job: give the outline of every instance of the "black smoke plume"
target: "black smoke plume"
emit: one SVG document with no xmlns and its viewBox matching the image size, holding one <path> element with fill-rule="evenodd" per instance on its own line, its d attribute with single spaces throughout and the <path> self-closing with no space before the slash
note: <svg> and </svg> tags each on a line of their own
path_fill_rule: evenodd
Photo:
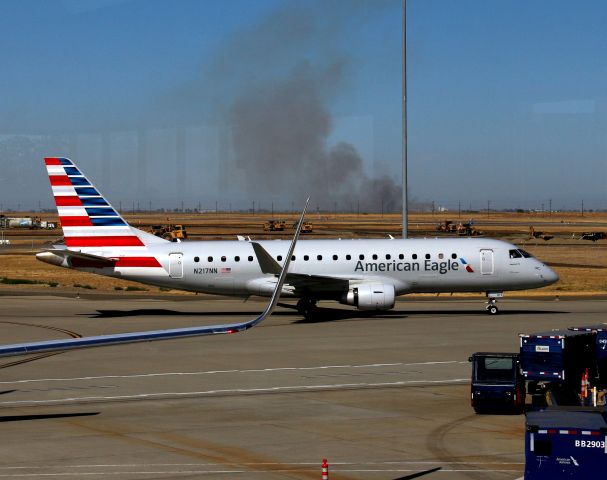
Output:
<svg viewBox="0 0 607 480">
<path fill-rule="evenodd" d="M 347 27 L 339 17 L 345 3 L 328 2 L 334 9 L 320 10 L 324 15 L 297 8 L 275 12 L 244 36 L 229 46 L 218 69 L 225 74 L 245 74 L 242 70 L 243 63 L 252 67 L 253 74 L 247 75 L 246 81 L 238 83 L 232 97 L 233 101 L 225 113 L 226 122 L 231 132 L 234 162 L 249 194 L 265 192 L 274 197 L 290 198 L 299 202 L 309 194 L 314 204 L 326 209 L 348 210 L 354 207 L 367 211 L 398 211 L 402 204 L 402 191 L 399 180 L 380 175 L 372 177 L 366 175 L 361 156 L 352 144 L 342 141 L 330 146 L 329 141 L 333 125 L 329 105 L 339 93 L 348 87 L 347 73 L 358 66 L 347 53 L 334 47 L 335 26 Z M 252 65 L 247 55 L 250 51 L 261 64 Z M 367 10 L 357 3 L 355 11 L 362 14 Z M 281 27 L 271 28 L 278 23 Z"/>
<path fill-rule="evenodd" d="M 288 3 L 274 10 L 254 25 L 238 32 L 218 50 L 214 61 L 201 71 L 200 78 L 185 86 L 166 99 L 163 117 L 172 123 L 177 121 L 196 122 L 202 117 L 221 124 L 218 128 L 229 133 L 230 153 L 220 160 L 230 179 L 230 193 L 243 190 L 249 198 L 260 200 L 278 199 L 300 202 L 310 194 L 312 203 L 326 210 L 359 208 L 365 211 L 398 211 L 402 203 L 400 178 L 393 179 L 376 172 L 371 178 L 366 174 L 363 159 L 353 145 L 344 141 L 328 142 L 334 129 L 330 106 L 348 87 L 348 73 L 363 66 L 353 51 L 348 51 L 339 44 L 345 30 L 360 28 L 371 14 L 394 6 L 394 2 L 386 1 L 369 2 L 365 1 L 313 0 Z M 385 159 L 387 164 L 400 159 Z"/>
</svg>

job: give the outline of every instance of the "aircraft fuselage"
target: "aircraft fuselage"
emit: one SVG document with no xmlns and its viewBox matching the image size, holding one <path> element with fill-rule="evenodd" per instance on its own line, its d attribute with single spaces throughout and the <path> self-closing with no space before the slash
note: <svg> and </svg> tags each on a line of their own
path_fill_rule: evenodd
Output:
<svg viewBox="0 0 607 480">
<path fill-rule="evenodd" d="M 474 292 L 519 290 L 542 287 L 555 282 L 558 277 L 549 267 L 533 257 L 512 257 L 511 251 L 519 251 L 516 246 L 502 241 L 482 238 L 448 239 L 409 239 L 301 240 L 297 245 L 288 273 L 344 279 L 350 285 L 368 282 L 394 285 L 395 294 L 445 292 Z M 262 273 L 250 241 L 192 241 L 188 242 L 171 242 L 150 247 L 149 251 L 158 261 L 163 268 L 125 268 L 103 269 L 77 268 L 84 270 L 161 286 L 212 294 L 251 295 L 270 295 L 275 283 L 273 276 Z M 257 242 L 282 266 L 289 245 L 288 241 L 275 240 Z M 328 289 L 314 289 L 316 298 L 335 298 L 345 292 Z M 285 286 L 282 295 L 303 296 L 300 292 Z"/>
</svg>

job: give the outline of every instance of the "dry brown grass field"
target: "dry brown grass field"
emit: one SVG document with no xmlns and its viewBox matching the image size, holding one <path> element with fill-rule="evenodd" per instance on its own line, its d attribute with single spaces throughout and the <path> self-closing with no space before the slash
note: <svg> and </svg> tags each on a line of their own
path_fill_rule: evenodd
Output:
<svg viewBox="0 0 607 480">
<path fill-rule="evenodd" d="M 437 225 L 446 220 L 464 223 L 474 219 L 474 227 L 483 232 L 484 236 L 503 239 L 517 244 L 550 265 L 559 273 L 561 280 L 556 284 L 543 289 L 523 292 L 528 295 L 598 295 L 607 293 L 607 240 L 589 241 L 578 239 L 583 232 L 607 232 L 607 213 L 541 213 L 463 212 L 459 218 L 457 212 L 441 213 L 411 213 L 409 219 L 409 236 L 414 237 L 443 237 L 456 235 L 437 232 Z M 35 260 L 35 253 L 49 246 L 52 241 L 61 237 L 61 231 L 26 230 L 10 229 L 3 232 L 4 237 L 11 241 L 10 247 L 0 246 L 0 278 L 33 280 L 41 283 L 29 285 L 0 284 L 0 290 L 13 289 L 49 289 L 49 293 L 56 290 L 114 292 L 123 294 L 122 289 L 142 287 L 149 292 L 159 292 L 157 288 L 51 266 Z M 284 232 L 265 232 L 262 224 L 273 216 L 268 213 L 136 213 L 123 214 L 131 225 L 146 230 L 153 224 L 184 224 L 191 240 L 235 239 L 235 235 L 245 235 L 255 239 L 290 238 L 293 232 L 292 225 L 299 215 L 295 213 L 275 213 L 273 219 L 285 219 L 288 227 Z M 306 238 L 360 238 L 400 236 L 402 227 L 400 214 L 360 214 L 311 212 L 306 218 L 313 223 L 314 231 Z M 547 240 L 529 237 L 529 226 L 552 237 Z M 41 215 L 49 221 L 57 221 L 56 215 Z M 19 213 L 10 216 L 29 216 L 33 214 Z"/>
</svg>

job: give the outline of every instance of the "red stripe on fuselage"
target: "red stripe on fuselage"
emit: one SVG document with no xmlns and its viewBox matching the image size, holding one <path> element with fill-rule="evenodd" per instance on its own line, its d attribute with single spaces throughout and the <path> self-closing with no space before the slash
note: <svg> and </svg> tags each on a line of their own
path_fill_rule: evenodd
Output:
<svg viewBox="0 0 607 480">
<path fill-rule="evenodd" d="M 88 216 L 61 216 L 60 219 L 61 225 L 64 227 L 75 227 L 92 226 L 92 222 Z"/>
<path fill-rule="evenodd" d="M 44 159 L 47 166 L 56 165 L 61 165 L 61 163 L 60 158 L 50 157 Z"/>
<path fill-rule="evenodd" d="M 55 201 L 57 206 L 82 206 L 82 202 L 78 196 L 55 196 Z"/>
<path fill-rule="evenodd" d="M 65 242 L 68 247 L 92 247 L 139 246 L 145 246 L 137 236 L 88 236 L 84 237 L 80 236 L 78 237 L 65 237 Z"/>
<path fill-rule="evenodd" d="M 119 257 L 117 260 L 116 267 L 162 267 L 158 261 L 155 257 Z"/>
<path fill-rule="evenodd" d="M 66 175 L 49 175 L 50 183 L 53 186 L 71 186 L 72 184 L 69 177 Z"/>
</svg>

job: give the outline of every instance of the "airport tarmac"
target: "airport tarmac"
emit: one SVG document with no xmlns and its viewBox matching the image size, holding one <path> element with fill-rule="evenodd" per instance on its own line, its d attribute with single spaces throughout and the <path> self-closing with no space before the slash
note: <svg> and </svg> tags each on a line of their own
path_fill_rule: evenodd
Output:
<svg viewBox="0 0 607 480">
<path fill-rule="evenodd" d="M 0 478 L 85 478 L 156 479 L 181 478 L 246 479 L 319 479 L 322 457 L 329 460 L 331 479 L 402 479 L 441 467 L 423 479 L 520 479 L 524 472 L 524 416 L 475 415 L 469 405 L 469 355 L 476 351 L 517 351 L 519 333 L 604 322 L 607 302 L 599 300 L 501 300 L 501 315 L 486 315 L 482 298 L 468 300 L 398 301 L 395 310 L 372 316 L 327 302 L 318 317 L 307 322 L 293 310 L 280 307 L 265 323 L 245 333 L 78 350 L 25 362 L 28 357 L 0 358 L 0 420 L 3 432 L 0 453 Z M 0 335 L 3 343 L 240 321 L 255 317 L 265 306 L 263 299 L 246 301 L 202 296 L 170 299 L 116 298 L 65 298 L 53 296 L 1 296 Z"/>
</svg>

